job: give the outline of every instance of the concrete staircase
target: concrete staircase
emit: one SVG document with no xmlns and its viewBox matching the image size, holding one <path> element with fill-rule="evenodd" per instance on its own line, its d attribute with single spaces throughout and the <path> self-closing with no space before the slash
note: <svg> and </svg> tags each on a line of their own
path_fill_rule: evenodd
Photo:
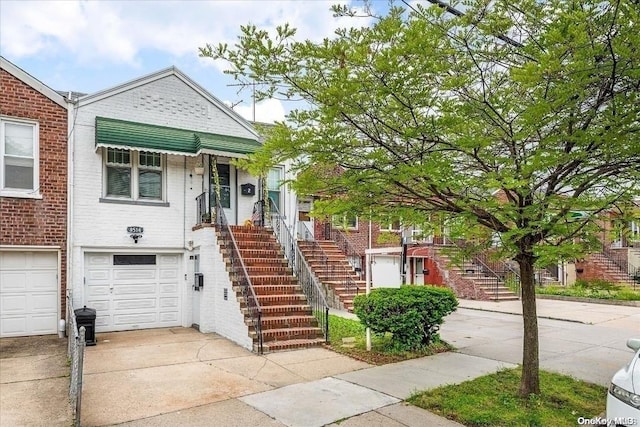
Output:
<svg viewBox="0 0 640 427">
<path fill-rule="evenodd" d="M 267 352 L 319 346 L 326 342 L 323 333 L 296 278 L 287 264 L 280 247 L 271 230 L 263 227 L 247 226 L 230 226 L 262 311 L 263 352 Z M 233 289 L 245 313 L 245 321 L 249 326 L 252 322 L 248 314 L 241 289 L 232 274 Z M 254 341 L 254 350 L 257 351 L 258 337 L 254 328 L 250 326 L 250 334 Z M 221 248 L 228 266 L 230 267 L 230 260 L 223 244 Z"/>
<path fill-rule="evenodd" d="M 331 307 L 352 312 L 353 312 L 353 299 L 357 295 L 365 292 L 366 282 L 361 280 L 348 261 L 345 255 L 339 248 L 334 241 L 325 240 L 313 241 L 308 241 L 300 240 L 298 245 L 307 262 L 315 275 L 322 284 L 327 294 L 327 301 Z"/>
<path fill-rule="evenodd" d="M 480 292 L 484 299 L 499 301 L 519 300 L 518 295 L 509 289 L 501 278 L 493 275 L 489 272 L 481 265 L 475 264 L 471 259 L 466 259 L 462 263 L 454 262 L 450 252 L 438 249 L 437 252 L 439 261 L 445 264 L 443 267 L 450 271 L 450 275 L 455 275 L 469 286 Z"/>
</svg>

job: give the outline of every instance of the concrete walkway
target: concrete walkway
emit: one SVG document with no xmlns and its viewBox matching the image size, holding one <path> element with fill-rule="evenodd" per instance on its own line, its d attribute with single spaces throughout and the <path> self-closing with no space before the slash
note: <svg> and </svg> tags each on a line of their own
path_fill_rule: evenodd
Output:
<svg viewBox="0 0 640 427">
<path fill-rule="evenodd" d="M 232 426 L 261 425 L 314 427 L 327 425 L 355 417 L 348 426 L 370 425 L 373 419 L 380 425 L 433 425 L 452 426 L 457 425 L 420 409 L 405 405 L 400 402 L 415 391 L 446 383 L 465 380 L 510 365 L 499 362 L 486 361 L 476 357 L 451 353 L 390 365 L 375 367 L 322 348 L 258 355 L 252 353 L 215 334 L 203 334 L 188 328 L 164 329 L 98 334 L 98 346 L 87 348 L 85 360 L 82 426 L 121 425 L 136 426 L 211 425 Z M 437 373 L 451 369 L 458 370 L 463 364 L 468 367 L 452 376 Z"/>
</svg>

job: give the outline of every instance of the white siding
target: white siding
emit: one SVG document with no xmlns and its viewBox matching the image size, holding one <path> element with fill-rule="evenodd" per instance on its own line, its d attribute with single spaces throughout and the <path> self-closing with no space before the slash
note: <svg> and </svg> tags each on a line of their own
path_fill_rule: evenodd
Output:
<svg viewBox="0 0 640 427">
<path fill-rule="evenodd" d="M 243 347 L 252 350 L 252 341 L 248 334 L 248 327 L 244 322 L 244 318 L 230 280 L 218 246 L 214 229 L 209 227 L 198 231 L 198 240 L 204 243 L 199 247 L 200 255 L 200 269 L 204 276 L 204 287 L 201 293 L 200 304 L 200 331 L 206 333 L 215 332 L 237 343 Z M 226 287 L 228 295 L 227 301 L 224 298 L 224 291 Z"/>
</svg>

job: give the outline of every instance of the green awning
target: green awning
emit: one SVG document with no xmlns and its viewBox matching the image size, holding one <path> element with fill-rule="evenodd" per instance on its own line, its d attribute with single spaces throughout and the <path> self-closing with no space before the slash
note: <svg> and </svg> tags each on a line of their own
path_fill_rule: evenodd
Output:
<svg viewBox="0 0 640 427">
<path fill-rule="evenodd" d="M 196 155 L 208 150 L 224 153 L 246 154 L 255 152 L 260 146 L 259 142 L 253 139 L 207 133 L 188 130 L 127 121 L 101 117 L 96 117 L 96 147 L 103 147 L 122 148 L 185 155 Z"/>
<path fill-rule="evenodd" d="M 261 146 L 257 141 L 244 138 L 213 134 L 197 133 L 197 145 L 198 151 L 203 150 L 209 150 L 219 152 L 228 152 L 242 154 L 246 154 L 255 152 Z"/>
</svg>

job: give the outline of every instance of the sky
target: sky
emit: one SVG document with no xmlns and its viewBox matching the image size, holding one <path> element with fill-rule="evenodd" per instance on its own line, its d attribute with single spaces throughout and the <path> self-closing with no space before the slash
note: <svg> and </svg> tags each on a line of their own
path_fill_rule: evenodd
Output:
<svg viewBox="0 0 640 427">
<path fill-rule="evenodd" d="M 291 0 L 287 1 L 233 0 L 136 1 L 114 0 L 66 0 L 60 1 L 0 0 L 0 55 L 55 90 L 91 93 L 110 88 L 168 67 L 175 66 L 218 98 L 230 105 L 237 104 L 233 109 L 247 119 L 253 120 L 253 104 L 250 90 L 239 92 L 231 76 L 222 73 L 228 65 L 224 62 L 198 57 L 198 48 L 207 44 L 234 43 L 242 25 L 254 24 L 260 28 L 271 30 L 287 22 L 298 29 L 297 38 L 318 41 L 332 36 L 336 28 L 368 25 L 367 18 L 334 18 L 330 9 L 331 4 L 339 3 L 362 9 L 363 3 L 359 0 Z M 256 121 L 268 122 L 282 119 L 290 107 L 277 100 L 267 100 L 256 105 Z M 389 3 L 385 0 L 374 0 L 371 8 L 386 8 Z"/>
</svg>

